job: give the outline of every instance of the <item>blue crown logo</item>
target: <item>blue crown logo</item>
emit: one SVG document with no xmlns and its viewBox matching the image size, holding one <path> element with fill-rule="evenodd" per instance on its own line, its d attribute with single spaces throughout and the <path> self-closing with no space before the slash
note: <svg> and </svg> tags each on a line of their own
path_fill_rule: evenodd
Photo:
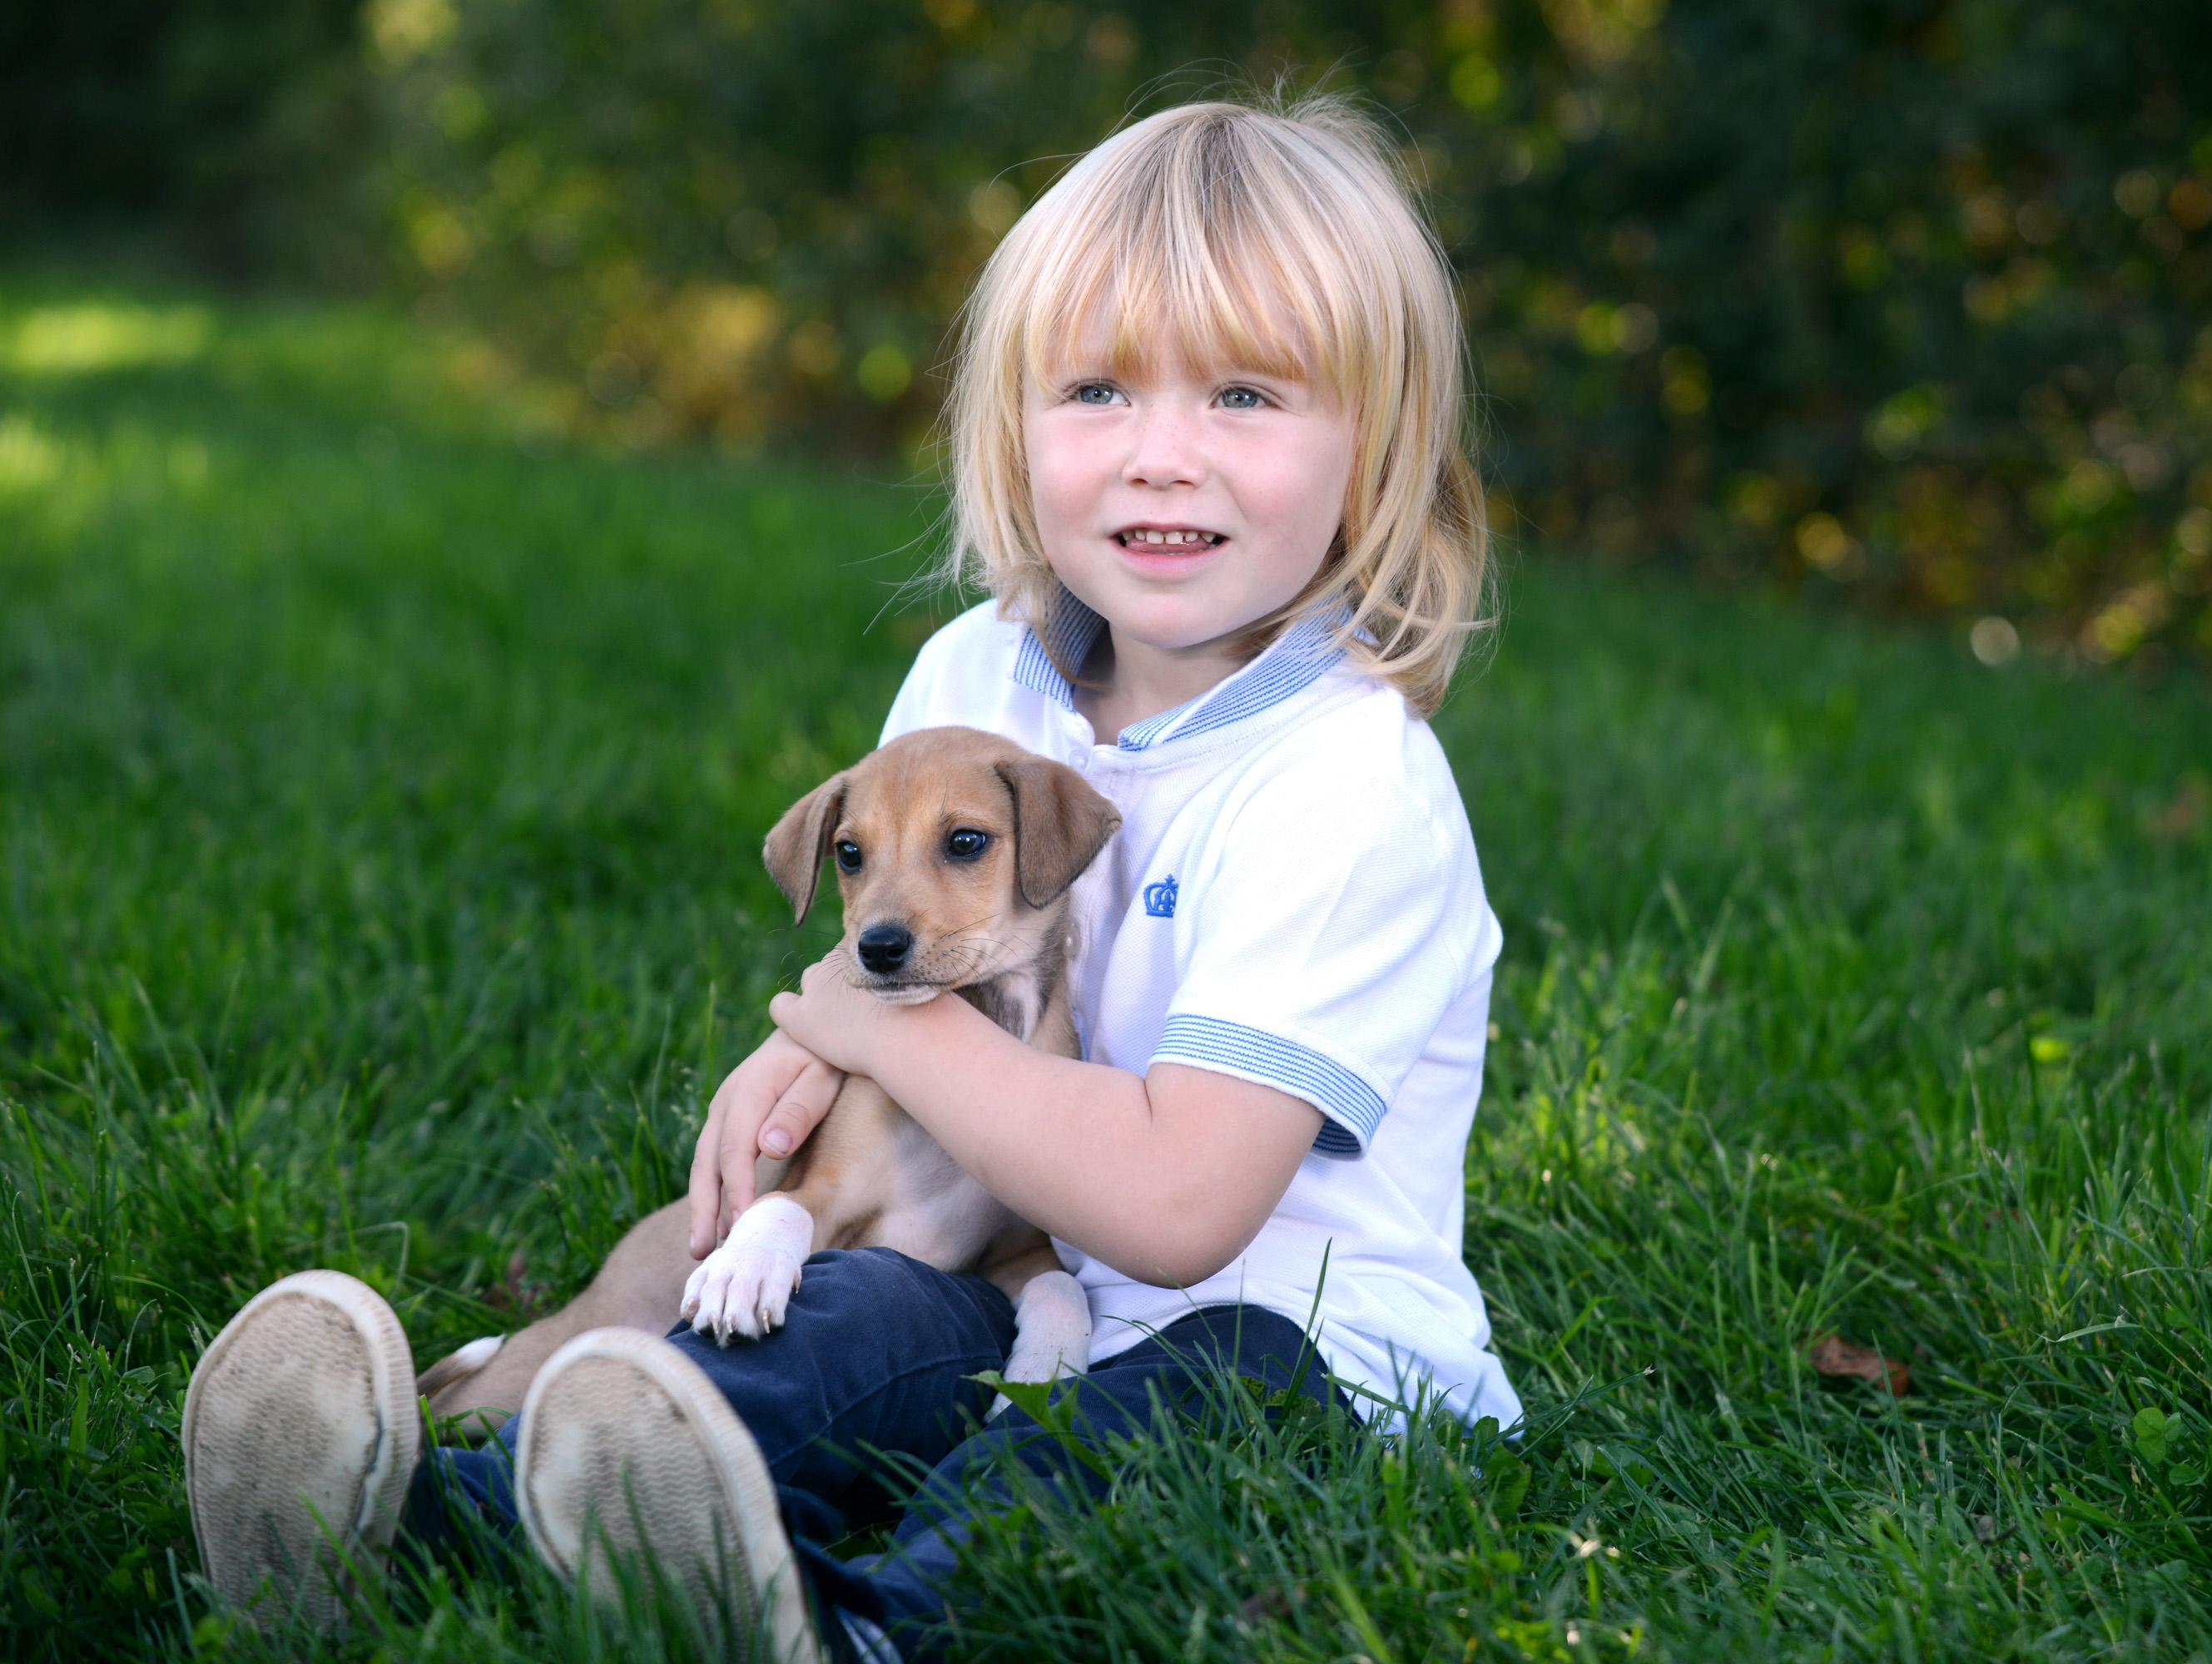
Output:
<svg viewBox="0 0 2212 1664">
<path fill-rule="evenodd" d="M 1171 874 L 1163 881 L 1146 886 L 1143 892 L 1146 913 L 1151 917 L 1171 918 L 1175 913 L 1178 892 L 1177 880 Z"/>
</svg>

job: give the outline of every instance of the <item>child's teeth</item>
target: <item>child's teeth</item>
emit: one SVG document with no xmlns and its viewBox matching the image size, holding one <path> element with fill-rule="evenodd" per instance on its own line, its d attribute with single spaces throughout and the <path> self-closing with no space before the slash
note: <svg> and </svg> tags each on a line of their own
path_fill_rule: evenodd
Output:
<svg viewBox="0 0 2212 1664">
<path fill-rule="evenodd" d="M 1119 535 L 1125 546 L 1133 544 L 1162 544 L 1167 546 L 1187 546 L 1213 547 L 1220 541 L 1219 535 L 1193 530 L 1159 530 L 1148 528 L 1135 530 Z"/>
</svg>

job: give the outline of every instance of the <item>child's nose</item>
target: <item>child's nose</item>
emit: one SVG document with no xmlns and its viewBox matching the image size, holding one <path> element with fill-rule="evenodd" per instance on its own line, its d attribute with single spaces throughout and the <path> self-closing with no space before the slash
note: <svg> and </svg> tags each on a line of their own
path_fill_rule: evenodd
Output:
<svg viewBox="0 0 2212 1664">
<path fill-rule="evenodd" d="M 1145 408 L 1123 474 L 1127 483 L 1158 488 L 1198 483 L 1204 471 L 1191 422 L 1183 412 L 1162 402 Z"/>
</svg>

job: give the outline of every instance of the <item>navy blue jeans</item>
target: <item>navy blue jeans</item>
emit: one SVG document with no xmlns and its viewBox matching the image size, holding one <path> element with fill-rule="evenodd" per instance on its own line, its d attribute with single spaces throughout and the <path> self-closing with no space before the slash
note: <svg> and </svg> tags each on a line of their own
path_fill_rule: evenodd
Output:
<svg viewBox="0 0 2212 1664">
<path fill-rule="evenodd" d="M 1009 1488 L 976 1473 L 1007 1460 L 1091 1489 L 1103 1485 L 1017 1408 L 976 1431 L 993 1394 L 968 1377 L 1001 1367 L 1015 1336 L 1011 1303 L 982 1278 L 941 1272 L 888 1248 L 819 1253 L 809 1260 L 784 1327 L 763 1340 L 720 1346 L 680 1326 L 668 1338 L 717 1384 L 753 1434 L 779 1486 L 784 1516 L 830 1649 L 849 1657 L 844 1629 L 824 1609 L 852 1612 L 886 1632 L 908 1659 L 925 1656 L 928 1631 L 945 1613 L 945 1584 L 974 1512 L 1004 1499 Z M 1166 1412 L 1202 1416 L 1222 1376 L 1246 1376 L 1348 1407 L 1293 1321 L 1258 1307 L 1215 1307 L 1198 1310 L 1096 1368 L 1075 1386 L 1085 1437 L 1139 1436 L 1158 1407 Z M 415 1477 L 405 1528 L 418 1546 L 435 1551 L 469 1533 L 467 1515 L 503 1534 L 517 1520 L 510 1477 L 517 1417 L 483 1450 L 434 1449 Z M 878 1476 L 899 1466 L 919 1476 L 887 1553 L 840 1561 L 820 1546 L 886 1515 L 892 1501 Z"/>
</svg>

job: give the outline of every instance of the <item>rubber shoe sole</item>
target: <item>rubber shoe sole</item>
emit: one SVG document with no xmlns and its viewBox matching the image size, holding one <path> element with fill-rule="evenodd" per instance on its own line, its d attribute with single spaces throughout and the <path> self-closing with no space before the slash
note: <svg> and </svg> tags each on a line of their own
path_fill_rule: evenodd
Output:
<svg viewBox="0 0 2212 1664">
<path fill-rule="evenodd" d="M 648 1565 L 703 1618 L 721 1613 L 737 1643 L 758 1642 L 779 1664 L 820 1664 L 823 1655 L 808 1613 L 800 1573 L 781 1522 L 774 1480 L 751 1434 L 707 1376 L 667 1342 L 640 1331 L 605 1327 L 574 1338 L 543 1365 L 524 1403 L 514 1475 L 520 1511 L 533 1548 L 559 1573 L 603 1600 L 617 1600 L 619 1580 L 608 1558 L 628 1561 L 633 1579 Z"/>
<path fill-rule="evenodd" d="M 421 1448 L 411 1354 L 404 1330 L 388 1304 L 364 1283 L 336 1271 L 311 1271 L 287 1277 L 262 1291 L 231 1320 L 202 1356 L 191 1377 L 181 1422 L 186 1493 L 204 1576 L 228 1604 L 254 1608 L 258 1622 L 289 1611 L 322 1631 L 336 1626 L 349 1566 L 380 1565 L 399 1521 Z M 275 1606 L 262 1598 L 264 1581 L 273 1588 Z"/>
</svg>

